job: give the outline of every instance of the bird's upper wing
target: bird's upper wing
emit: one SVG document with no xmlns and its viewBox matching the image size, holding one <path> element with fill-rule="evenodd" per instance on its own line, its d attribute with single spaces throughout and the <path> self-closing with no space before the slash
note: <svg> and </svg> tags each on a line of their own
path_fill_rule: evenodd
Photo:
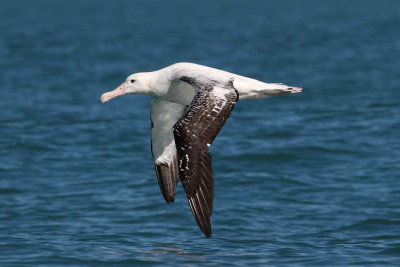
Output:
<svg viewBox="0 0 400 267">
<path fill-rule="evenodd" d="M 175 139 L 179 162 L 179 175 L 187 195 L 188 201 L 197 224 L 207 237 L 211 237 L 211 217 L 213 209 L 214 181 L 213 178 L 212 159 L 208 148 L 212 143 L 230 115 L 236 101 L 238 101 L 238 94 L 233 85 L 233 80 L 221 85 L 213 82 L 206 83 L 197 81 L 193 78 L 189 77 L 182 77 L 181 80 L 191 84 L 195 89 L 196 93 L 191 103 L 180 120 L 175 124 L 173 132 Z"/>
<path fill-rule="evenodd" d="M 161 191 L 167 203 L 175 202 L 176 185 L 179 179 L 177 154 L 173 132 L 173 125 L 177 122 L 184 112 L 185 106 L 183 105 L 161 100 L 154 100 L 151 104 L 152 139 L 151 145 L 153 157 L 155 162 L 155 168 Z"/>
</svg>

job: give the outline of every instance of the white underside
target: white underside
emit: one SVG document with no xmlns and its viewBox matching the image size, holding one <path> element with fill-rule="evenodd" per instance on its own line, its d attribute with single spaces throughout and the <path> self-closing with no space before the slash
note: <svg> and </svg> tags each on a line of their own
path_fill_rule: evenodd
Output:
<svg viewBox="0 0 400 267">
<path fill-rule="evenodd" d="M 180 104 L 175 103 L 161 100 L 154 100 L 151 104 L 151 119 L 153 124 L 152 133 L 152 150 L 154 158 L 156 164 L 164 163 L 168 163 L 172 161 L 176 153 L 176 148 L 173 133 L 173 128 L 174 124 L 178 121 L 184 112 L 185 106 Z"/>
</svg>

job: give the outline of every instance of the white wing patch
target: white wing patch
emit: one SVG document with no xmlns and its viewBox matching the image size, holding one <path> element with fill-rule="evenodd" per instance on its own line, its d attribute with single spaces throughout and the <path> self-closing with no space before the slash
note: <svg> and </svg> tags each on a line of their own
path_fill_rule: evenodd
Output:
<svg viewBox="0 0 400 267">
<path fill-rule="evenodd" d="M 175 123 L 179 120 L 185 110 L 185 106 L 180 104 L 175 103 L 161 100 L 154 100 L 151 104 L 152 137 L 152 151 L 155 163 L 158 164 L 163 163 L 167 163 L 171 162 L 176 154 L 176 149 L 174 137 L 173 132 L 173 127 Z"/>
</svg>

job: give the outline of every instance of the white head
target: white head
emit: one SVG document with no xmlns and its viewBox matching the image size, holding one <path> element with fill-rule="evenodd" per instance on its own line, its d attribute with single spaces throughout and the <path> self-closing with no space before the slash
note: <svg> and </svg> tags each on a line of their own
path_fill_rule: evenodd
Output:
<svg viewBox="0 0 400 267">
<path fill-rule="evenodd" d="M 101 102 L 104 103 L 116 97 L 127 94 L 143 94 L 147 95 L 151 94 L 151 87 L 149 73 L 136 73 L 127 77 L 126 81 L 112 91 L 102 94 L 101 98 Z"/>
</svg>

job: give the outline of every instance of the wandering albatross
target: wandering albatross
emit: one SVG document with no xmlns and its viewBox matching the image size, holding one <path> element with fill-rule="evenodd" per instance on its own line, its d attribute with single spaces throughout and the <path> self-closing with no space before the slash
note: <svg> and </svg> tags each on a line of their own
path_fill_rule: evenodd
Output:
<svg viewBox="0 0 400 267">
<path fill-rule="evenodd" d="M 177 63 L 159 70 L 132 74 L 119 86 L 115 90 L 102 94 L 101 99 L 102 103 L 106 102 L 113 98 L 126 94 L 138 94 L 149 95 L 155 98 L 151 103 L 151 115 L 152 131 L 151 148 L 154 160 L 156 173 L 161 191 L 167 203 L 174 202 L 177 182 L 180 178 L 187 196 L 190 207 L 196 222 L 207 238 L 211 236 L 211 217 L 213 210 L 214 186 L 212 160 L 209 148 L 230 115 L 236 102 L 240 100 L 264 98 L 301 92 L 301 88 L 289 86 L 279 83 L 265 83 L 257 80 L 209 67 L 191 63 Z"/>
</svg>

